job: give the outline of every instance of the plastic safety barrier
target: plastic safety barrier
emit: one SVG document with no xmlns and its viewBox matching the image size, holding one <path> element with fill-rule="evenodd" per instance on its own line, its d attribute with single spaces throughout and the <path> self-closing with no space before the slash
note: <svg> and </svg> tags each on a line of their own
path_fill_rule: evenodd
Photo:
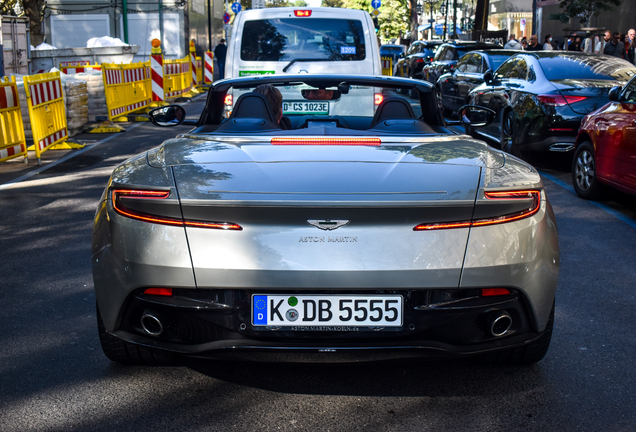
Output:
<svg viewBox="0 0 636 432">
<path fill-rule="evenodd" d="M 189 57 L 184 57 L 186 58 L 173 60 L 164 59 L 164 95 L 166 99 L 178 97 L 183 95 L 191 90 L 190 61 Z"/>
<path fill-rule="evenodd" d="M 391 76 L 393 75 L 393 62 L 391 57 L 381 57 L 382 73 L 382 75 Z"/>
<path fill-rule="evenodd" d="M 59 68 L 62 72 L 66 74 L 70 74 L 83 73 L 88 69 L 101 70 L 101 65 L 91 65 L 89 61 L 70 61 L 68 62 L 63 62 L 59 63 Z"/>
<path fill-rule="evenodd" d="M 54 145 L 65 141 L 68 137 L 66 114 L 60 72 L 54 72 L 28 76 L 24 76 L 24 85 L 33 136 L 34 148 L 39 165 L 41 154 L 49 149 Z"/>
<path fill-rule="evenodd" d="M 147 107 L 152 101 L 151 67 L 150 61 L 141 63 L 125 64 L 102 64 L 102 70 L 109 120 L 113 121 L 116 118 Z"/>
<path fill-rule="evenodd" d="M 8 78 L 0 79 L 0 162 L 15 158 L 21 156 L 25 156 L 25 163 L 28 163 L 27 154 L 27 148 L 25 138 L 23 122 L 19 102 L 17 84 L 16 86 L 15 76 Z"/>
<path fill-rule="evenodd" d="M 199 84 L 203 84 L 203 77 L 202 58 L 200 57 L 196 57 L 196 71 L 197 83 Z"/>
<path fill-rule="evenodd" d="M 214 72 L 213 64 L 213 53 L 209 51 L 208 51 L 204 53 L 205 59 L 205 64 L 204 83 L 207 84 L 212 84 L 213 82 L 213 70 Z"/>
</svg>

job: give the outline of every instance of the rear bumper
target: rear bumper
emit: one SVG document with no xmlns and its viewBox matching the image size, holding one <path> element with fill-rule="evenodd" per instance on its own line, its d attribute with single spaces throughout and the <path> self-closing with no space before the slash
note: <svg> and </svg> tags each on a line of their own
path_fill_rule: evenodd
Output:
<svg viewBox="0 0 636 432">
<path fill-rule="evenodd" d="M 415 356 L 435 357 L 440 356 L 450 357 L 476 354 L 484 352 L 521 346 L 538 338 L 540 333 L 532 331 L 525 299 L 520 292 L 494 297 L 479 297 L 479 290 L 454 290 L 457 301 L 449 304 L 431 303 L 433 290 L 411 291 L 392 291 L 404 297 L 403 327 L 380 329 L 348 327 L 278 328 L 252 326 L 251 322 L 250 303 L 253 292 L 246 290 L 196 290 L 196 300 L 188 297 L 194 290 L 183 290 L 174 297 L 148 296 L 137 292 L 129 299 L 121 327 L 112 334 L 128 342 L 190 356 L 217 357 L 236 356 L 252 360 L 285 352 L 293 356 L 328 355 L 334 359 L 346 360 L 352 358 L 376 359 Z M 150 336 L 141 326 L 141 315 L 149 313 L 161 320 L 163 329 L 160 335 Z M 509 331 L 502 336 L 493 336 L 490 331 L 492 318 L 507 313 L 512 321 Z"/>
<path fill-rule="evenodd" d="M 543 152 L 559 152 L 564 153 L 573 151 L 575 147 L 576 135 L 572 135 L 570 136 L 551 136 L 539 141 L 527 142 L 519 145 L 520 149 L 524 151 Z"/>
</svg>

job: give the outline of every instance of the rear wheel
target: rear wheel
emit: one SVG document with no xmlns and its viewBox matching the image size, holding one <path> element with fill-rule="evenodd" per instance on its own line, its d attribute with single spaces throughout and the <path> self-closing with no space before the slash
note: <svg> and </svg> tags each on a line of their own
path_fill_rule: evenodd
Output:
<svg viewBox="0 0 636 432">
<path fill-rule="evenodd" d="M 591 142 L 587 141 L 579 145 L 574 155 L 572 166 L 572 175 L 573 185 L 576 192 L 581 198 L 593 200 L 599 198 L 603 192 L 604 186 L 600 184 L 597 178 L 597 171 L 594 148 Z"/>
<path fill-rule="evenodd" d="M 543 359 L 549 348 L 553 331 L 554 317 L 554 303 L 545 329 L 539 338 L 532 342 L 524 346 L 480 355 L 475 359 L 479 364 L 490 365 L 527 365 L 536 363 Z"/>
<path fill-rule="evenodd" d="M 149 366 L 168 365 L 173 364 L 176 358 L 173 354 L 130 343 L 122 340 L 118 338 L 106 331 L 99 309 L 97 307 L 97 319 L 99 338 L 104 354 L 112 361 L 124 364 L 141 365 Z"/>
<path fill-rule="evenodd" d="M 515 125 L 514 113 L 511 111 L 507 111 L 503 116 L 501 129 L 501 133 L 500 146 L 502 150 L 517 157 L 522 158 L 523 156 L 522 152 L 520 151 L 516 142 Z"/>
<path fill-rule="evenodd" d="M 441 87 L 437 86 L 436 87 L 436 95 L 438 108 L 444 117 L 449 117 L 452 113 L 452 111 L 448 109 L 444 108 L 442 100 L 442 92 Z"/>
</svg>

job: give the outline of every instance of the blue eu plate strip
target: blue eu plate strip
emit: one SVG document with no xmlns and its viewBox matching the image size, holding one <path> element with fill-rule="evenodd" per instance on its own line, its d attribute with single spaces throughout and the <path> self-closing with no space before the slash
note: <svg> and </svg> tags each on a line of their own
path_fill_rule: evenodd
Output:
<svg viewBox="0 0 636 432">
<path fill-rule="evenodd" d="M 267 295 L 254 295 L 253 298 L 253 325 L 267 325 Z"/>
</svg>

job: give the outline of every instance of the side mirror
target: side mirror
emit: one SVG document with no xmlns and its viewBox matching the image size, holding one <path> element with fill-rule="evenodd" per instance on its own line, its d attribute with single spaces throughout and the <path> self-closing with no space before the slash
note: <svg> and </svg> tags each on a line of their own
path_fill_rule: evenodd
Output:
<svg viewBox="0 0 636 432">
<path fill-rule="evenodd" d="M 489 69 L 485 71 L 483 77 L 484 81 L 487 85 L 491 85 L 494 79 L 494 75 L 492 70 L 490 69 Z"/>
<path fill-rule="evenodd" d="M 154 124 L 161 127 L 168 127 L 180 125 L 184 122 L 186 116 L 186 112 L 184 108 L 178 105 L 169 105 L 162 107 L 156 108 L 148 112 L 149 120 Z"/>
<path fill-rule="evenodd" d="M 480 127 L 489 125 L 494 119 L 496 115 L 496 112 L 488 108 L 472 105 L 463 105 L 458 111 L 458 117 L 460 122 L 466 126 L 475 127 Z"/>
<path fill-rule="evenodd" d="M 608 94 L 609 100 L 612 102 L 619 102 L 620 100 L 620 94 L 622 90 L 622 87 L 616 86 L 611 88 Z"/>
</svg>

